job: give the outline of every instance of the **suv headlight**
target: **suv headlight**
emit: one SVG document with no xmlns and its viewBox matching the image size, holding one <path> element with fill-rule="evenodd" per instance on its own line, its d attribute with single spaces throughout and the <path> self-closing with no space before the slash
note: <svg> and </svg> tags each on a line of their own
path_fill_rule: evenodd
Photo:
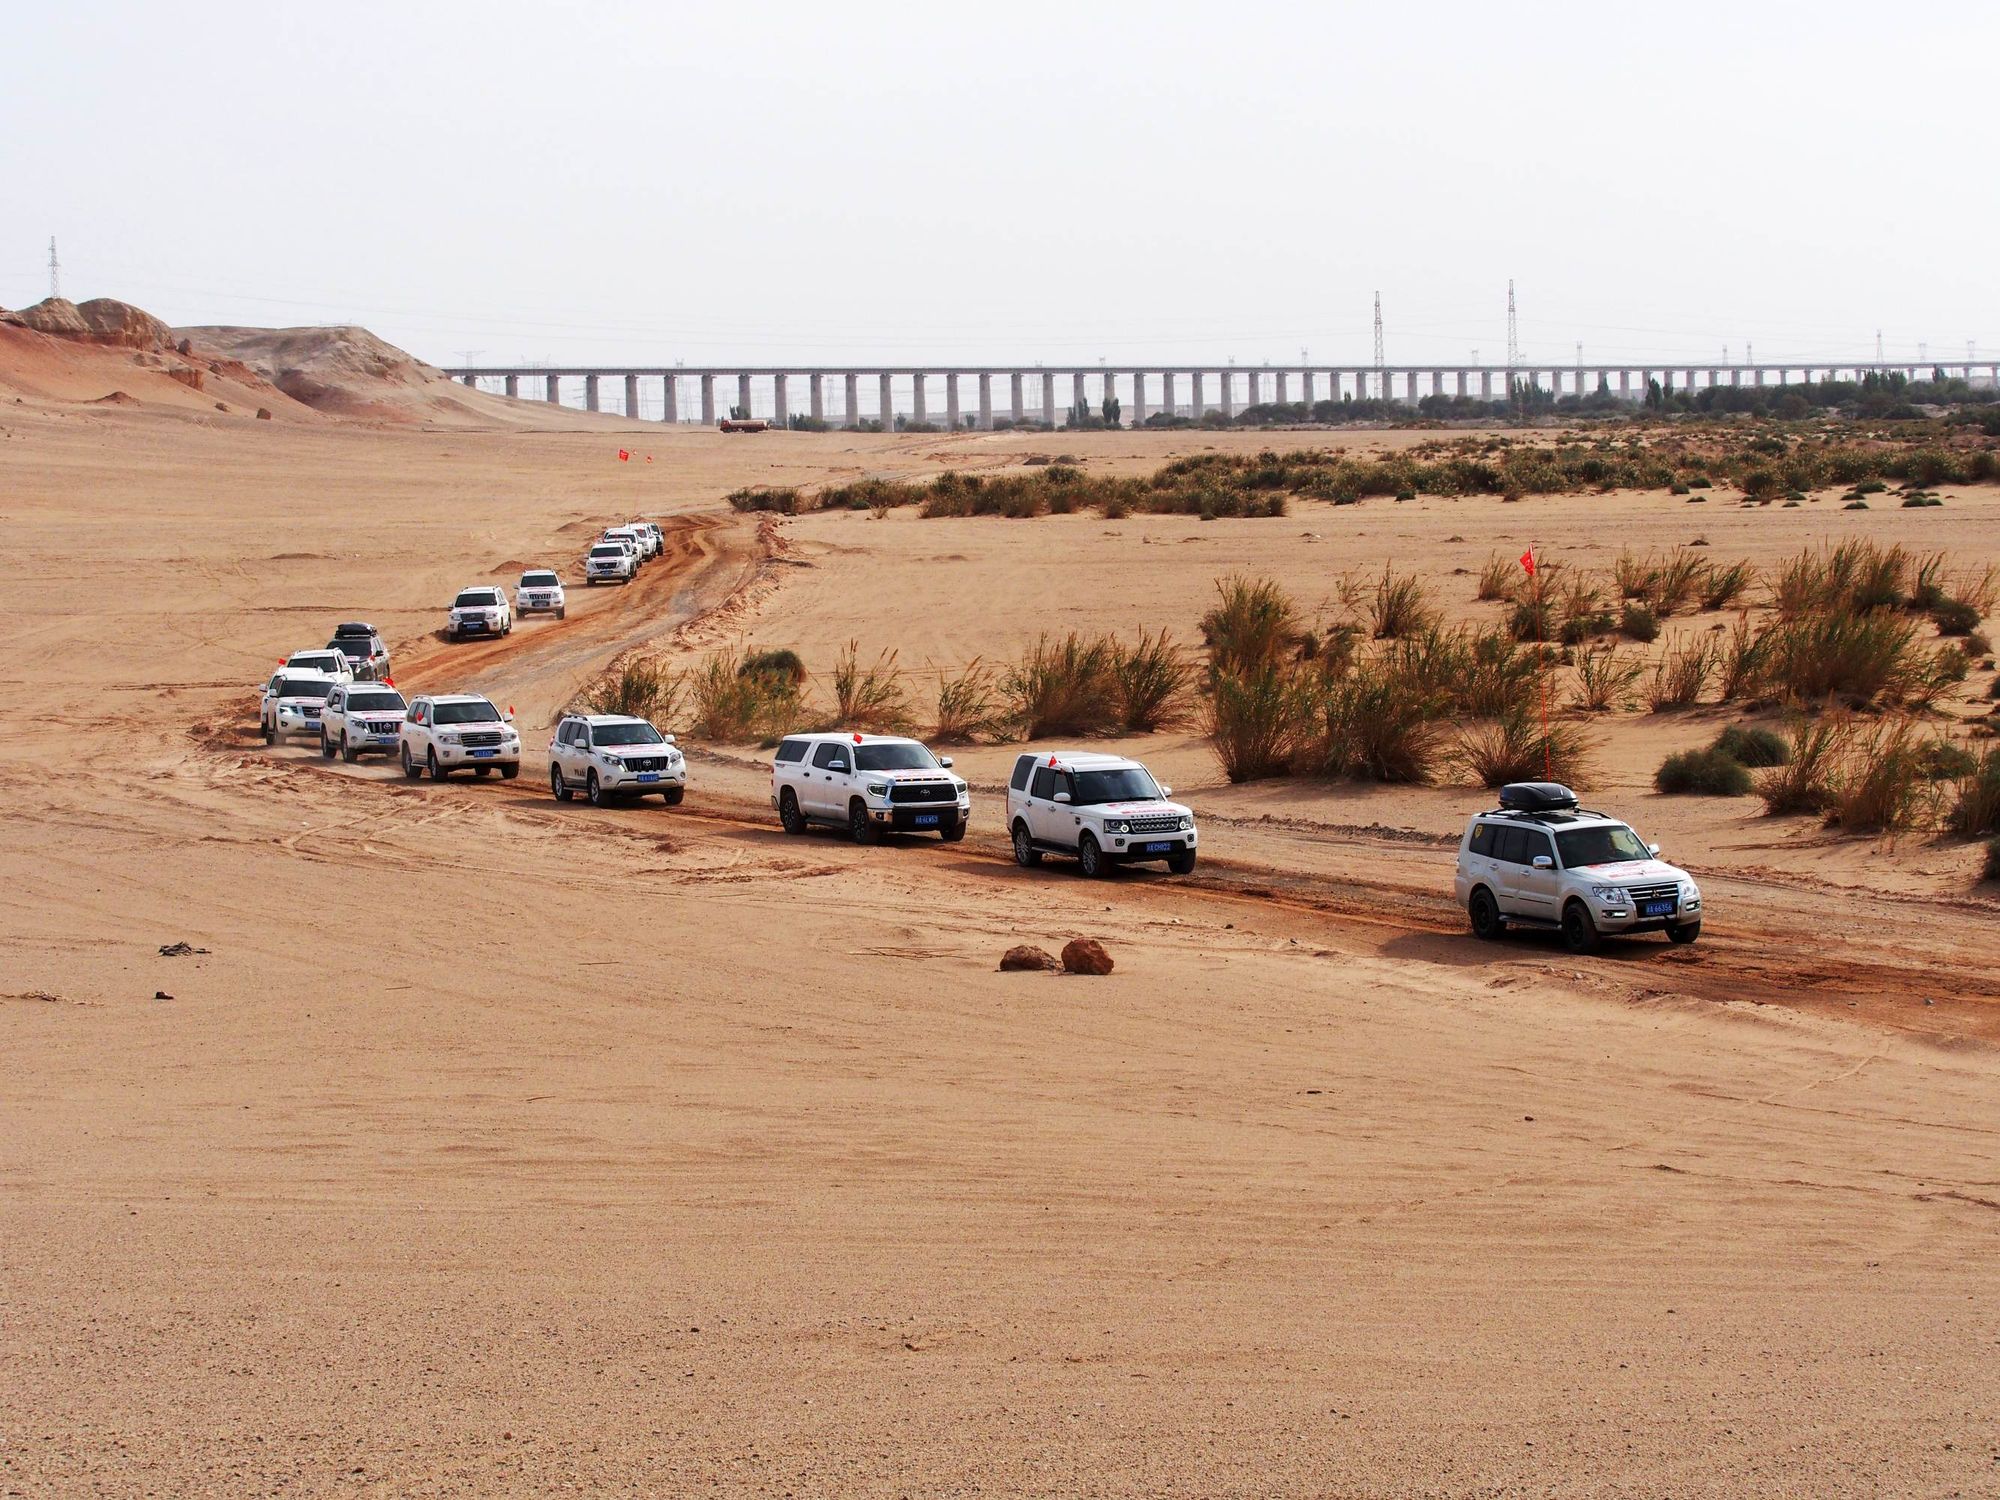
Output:
<svg viewBox="0 0 2000 1500">
<path fill-rule="evenodd" d="M 1625 904 L 1629 898 L 1623 888 L 1612 886 L 1594 886 L 1589 889 L 1594 898 L 1603 903 Z"/>
<path fill-rule="evenodd" d="M 880 799 L 886 799 L 890 793 L 890 786 L 885 783 L 868 783 L 865 788 L 868 795 Z"/>
<path fill-rule="evenodd" d="M 1692 880 L 1686 880 L 1680 883 L 1679 894 L 1682 904 L 1697 903 L 1701 900 L 1700 890 Z"/>
<path fill-rule="evenodd" d="M 609 767 L 622 769 L 624 764 L 622 758 L 616 755 L 607 753 L 601 753 L 601 760 Z"/>
<path fill-rule="evenodd" d="M 439 736 L 441 742 L 448 745 L 458 745 L 462 743 L 461 735 L 454 733 L 444 733 Z"/>
<path fill-rule="evenodd" d="M 1130 830 L 1129 821 L 1124 819 L 1107 819 L 1103 825 L 1106 832 L 1114 834 L 1127 834 Z"/>
<path fill-rule="evenodd" d="M 1192 817 L 1187 815 L 1182 815 L 1178 821 L 1178 828 L 1182 831 L 1192 831 L 1194 826 Z"/>
</svg>

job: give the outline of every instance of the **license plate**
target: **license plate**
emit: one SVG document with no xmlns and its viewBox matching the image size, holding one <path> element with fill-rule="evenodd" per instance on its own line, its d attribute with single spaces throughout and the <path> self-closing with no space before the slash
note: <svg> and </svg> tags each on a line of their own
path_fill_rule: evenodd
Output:
<svg viewBox="0 0 2000 1500">
<path fill-rule="evenodd" d="M 1144 852 L 1149 853 L 1170 853 L 1176 846 L 1170 842 L 1160 841 L 1158 842 L 1149 842 L 1143 846 Z"/>
<path fill-rule="evenodd" d="M 643 772 L 638 774 L 637 780 L 642 783 L 651 783 L 656 782 L 660 779 L 659 773 L 651 772 Z"/>
<path fill-rule="evenodd" d="M 1676 904 L 1670 900 L 1645 902 L 1642 914 L 1647 917 L 1660 917 L 1673 914 Z"/>
<path fill-rule="evenodd" d="M 475 758 L 485 758 L 494 756 L 497 752 L 493 749 L 473 749 L 470 754 Z"/>
<path fill-rule="evenodd" d="M 918 826 L 936 826 L 940 820 L 940 814 L 917 814 L 912 821 Z"/>
</svg>

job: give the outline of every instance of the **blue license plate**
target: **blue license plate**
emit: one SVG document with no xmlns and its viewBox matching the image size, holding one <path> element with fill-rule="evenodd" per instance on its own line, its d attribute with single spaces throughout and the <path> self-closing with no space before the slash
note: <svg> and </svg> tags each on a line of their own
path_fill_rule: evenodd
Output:
<svg viewBox="0 0 2000 1500">
<path fill-rule="evenodd" d="M 940 820 L 940 815 L 933 813 L 916 815 L 913 820 L 914 824 L 918 826 L 936 826 Z"/>
<path fill-rule="evenodd" d="M 652 783 L 659 781 L 659 773 L 639 773 L 637 779 L 640 783 Z"/>
<path fill-rule="evenodd" d="M 494 756 L 497 752 L 493 749 L 475 749 L 471 753 L 474 758 L 485 758 Z"/>
<path fill-rule="evenodd" d="M 1173 851 L 1175 846 L 1172 842 L 1151 842 L 1144 845 L 1144 852 L 1151 853 L 1169 853 Z"/>
<path fill-rule="evenodd" d="M 1672 900 L 1647 902 L 1643 907 L 1643 915 L 1647 917 L 1661 917 L 1673 914 L 1676 905 Z"/>
</svg>

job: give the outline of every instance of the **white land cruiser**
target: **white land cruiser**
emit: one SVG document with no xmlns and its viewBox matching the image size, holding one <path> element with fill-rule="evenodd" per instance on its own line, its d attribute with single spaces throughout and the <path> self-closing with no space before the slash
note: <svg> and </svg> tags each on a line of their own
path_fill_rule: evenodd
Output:
<svg viewBox="0 0 2000 1500">
<path fill-rule="evenodd" d="M 1007 802 L 1009 827 L 1016 862 L 1023 867 L 1036 866 L 1046 851 L 1075 856 L 1085 876 L 1108 875 L 1115 864 L 1164 860 L 1172 874 L 1190 874 L 1196 863 L 1197 834 L 1191 809 L 1168 800 L 1172 788 L 1158 785 L 1142 763 L 1116 756 L 1077 750 L 1020 754 L 1010 778 Z"/>
<path fill-rule="evenodd" d="M 330 760 L 337 752 L 344 761 L 351 763 L 364 753 L 391 753 L 399 748 L 401 724 L 408 705 L 400 692 L 389 686 L 365 683 L 338 683 L 327 696 L 320 718 L 321 755 Z"/>
<path fill-rule="evenodd" d="M 585 560 L 586 587 L 590 587 L 602 582 L 630 583 L 636 569 L 636 559 L 629 544 L 615 541 L 600 541 L 592 546 Z"/>
<path fill-rule="evenodd" d="M 446 632 L 448 639 L 456 641 L 475 634 L 505 635 L 512 632 L 512 614 L 504 589 L 492 586 L 473 586 L 460 591 L 448 613 Z"/>
<path fill-rule="evenodd" d="M 293 669 L 288 666 L 279 669 L 263 687 L 260 705 L 260 731 L 266 745 L 282 742 L 293 734 L 318 738 L 320 718 L 325 700 L 338 680 L 324 672 L 310 669 Z"/>
<path fill-rule="evenodd" d="M 641 521 L 633 521 L 624 525 L 620 530 L 631 534 L 640 547 L 644 557 L 650 559 L 658 555 L 662 549 L 662 539 L 656 528 L 649 523 Z"/>
<path fill-rule="evenodd" d="M 343 652 L 330 648 L 293 652 L 278 664 L 296 671 L 317 671 L 341 681 L 351 681 L 355 675 L 352 664 Z"/>
<path fill-rule="evenodd" d="M 543 569 L 531 569 L 523 572 L 516 587 L 514 599 L 514 612 L 521 616 L 536 612 L 552 613 L 559 619 L 566 618 L 566 597 L 564 587 L 558 575 L 554 571 Z"/>
<path fill-rule="evenodd" d="M 772 802 L 787 833 L 802 834 L 812 822 L 846 827 L 857 843 L 871 843 L 884 831 L 936 831 L 947 842 L 963 840 L 969 823 L 969 784 L 950 772 L 951 757 L 938 758 L 921 742 L 906 738 L 857 733 L 824 733 L 787 736 L 779 745 L 773 763 Z"/>
<path fill-rule="evenodd" d="M 1474 817 L 1467 826 L 1458 857 L 1455 892 L 1479 938 L 1496 939 L 1512 924 L 1557 929 L 1571 952 L 1590 953 L 1603 935 L 1664 931 L 1674 943 L 1692 943 L 1701 932 L 1703 905 L 1698 884 L 1685 872 L 1658 859 L 1659 845 L 1646 843 L 1625 822 L 1579 807 L 1575 793 L 1555 783 L 1516 783 L 1502 788 L 1499 809 Z"/>
<path fill-rule="evenodd" d="M 646 542 L 641 533 L 633 527 L 609 527 L 600 535 L 599 542 L 625 544 L 632 551 L 635 568 L 643 565 L 649 558 Z"/>
<path fill-rule="evenodd" d="M 551 790 L 558 801 L 568 801 L 581 789 L 594 807 L 616 799 L 659 792 L 670 807 L 682 802 L 687 783 L 686 762 L 672 735 L 663 735 L 645 719 L 619 715 L 571 715 L 564 716 L 549 747 Z"/>
<path fill-rule="evenodd" d="M 379 634 L 372 625 L 365 622 L 345 622 L 338 625 L 333 639 L 328 643 L 329 649 L 339 650 L 349 659 L 355 680 L 388 681 L 392 676 L 390 655 Z"/>
<path fill-rule="evenodd" d="M 504 715 L 486 697 L 454 693 L 450 695 L 421 695 L 412 700 L 400 729 L 400 759 L 404 775 L 414 781 L 427 769 L 434 780 L 443 780 L 451 771 L 471 767 L 482 778 L 497 765 L 504 779 L 514 779 L 519 773 L 521 744 L 510 713 Z"/>
</svg>

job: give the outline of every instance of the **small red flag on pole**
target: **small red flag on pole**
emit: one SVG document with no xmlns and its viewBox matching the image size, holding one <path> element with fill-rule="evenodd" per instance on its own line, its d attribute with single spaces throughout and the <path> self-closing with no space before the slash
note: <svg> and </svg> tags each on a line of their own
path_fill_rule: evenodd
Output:
<svg viewBox="0 0 2000 1500">
<path fill-rule="evenodd" d="M 1529 575 L 1534 576 L 1537 571 L 1532 546 L 1527 551 L 1523 553 L 1519 561 Z"/>
<path fill-rule="evenodd" d="M 630 451 L 621 447 L 618 451 L 618 457 L 620 462 L 628 462 L 630 458 Z"/>
</svg>

